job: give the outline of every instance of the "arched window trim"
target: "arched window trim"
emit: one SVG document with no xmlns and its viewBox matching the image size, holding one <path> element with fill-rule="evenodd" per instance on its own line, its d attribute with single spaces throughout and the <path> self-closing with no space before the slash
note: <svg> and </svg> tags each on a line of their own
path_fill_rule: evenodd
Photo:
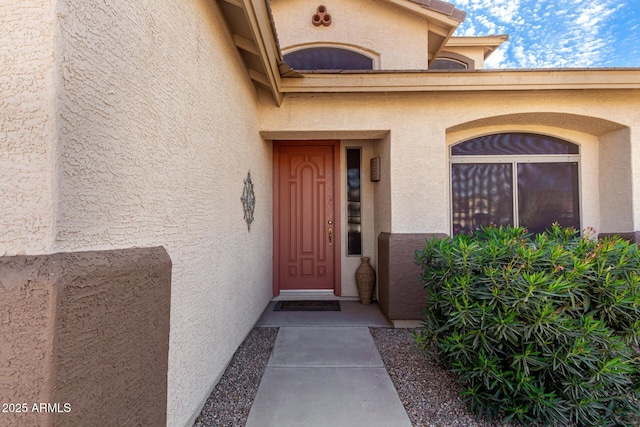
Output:
<svg viewBox="0 0 640 427">
<path fill-rule="evenodd" d="M 546 133 L 528 130 L 507 130 L 509 131 L 489 132 L 474 135 L 459 141 L 449 144 L 448 149 L 449 157 L 452 159 L 462 159 L 466 158 L 471 159 L 479 159 L 485 157 L 495 158 L 496 157 L 507 157 L 511 158 L 520 157 L 524 157 L 528 158 L 541 156 L 546 159 L 556 156 L 573 159 L 580 157 L 581 150 L 580 148 L 581 144 L 566 137 L 559 135 L 550 133 Z M 528 134 L 536 136 L 545 137 L 556 139 L 572 144 L 578 148 L 578 154 L 534 154 L 514 155 L 510 154 L 488 155 L 452 155 L 452 148 L 459 145 L 464 144 L 477 139 L 490 136 L 499 135 L 512 135 L 514 134 Z"/>
<path fill-rule="evenodd" d="M 449 184 L 450 232 L 452 236 L 455 233 L 454 204 L 453 196 L 454 192 L 453 185 L 453 165 L 458 164 L 511 164 L 512 171 L 517 171 L 517 164 L 530 163 L 577 163 L 578 209 L 578 216 L 581 226 L 584 224 L 583 219 L 583 209 L 582 172 L 580 144 L 565 137 L 551 134 L 536 132 L 515 130 L 513 131 L 490 132 L 485 134 L 476 135 L 448 145 L 449 167 Z M 532 134 L 544 137 L 549 137 L 562 140 L 578 146 L 578 154 L 553 154 L 519 155 L 502 154 L 496 155 L 451 155 L 451 147 L 485 136 L 504 134 L 521 134 L 523 133 Z M 513 223 L 519 226 L 518 197 L 518 178 L 517 173 L 512 173 L 513 207 Z"/>
<path fill-rule="evenodd" d="M 282 49 L 282 55 L 284 56 L 301 50 L 313 48 L 333 48 L 342 49 L 360 54 L 372 60 L 372 70 L 380 70 L 380 54 L 374 51 L 356 45 L 341 43 L 319 42 L 317 43 L 307 43 L 288 46 L 287 48 Z"/>
<path fill-rule="evenodd" d="M 475 60 L 466 56 L 453 52 L 447 51 L 443 51 L 434 59 L 436 60 L 440 59 L 454 61 L 466 65 L 467 70 L 475 70 Z"/>
</svg>

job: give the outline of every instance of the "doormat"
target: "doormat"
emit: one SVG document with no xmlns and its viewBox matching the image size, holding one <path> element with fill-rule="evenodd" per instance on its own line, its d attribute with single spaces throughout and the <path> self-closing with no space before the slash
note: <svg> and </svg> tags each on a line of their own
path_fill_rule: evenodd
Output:
<svg viewBox="0 0 640 427">
<path fill-rule="evenodd" d="M 276 303 L 274 311 L 341 311 L 339 300 L 324 301 L 312 300 L 306 300 L 304 301 L 280 301 Z"/>
</svg>

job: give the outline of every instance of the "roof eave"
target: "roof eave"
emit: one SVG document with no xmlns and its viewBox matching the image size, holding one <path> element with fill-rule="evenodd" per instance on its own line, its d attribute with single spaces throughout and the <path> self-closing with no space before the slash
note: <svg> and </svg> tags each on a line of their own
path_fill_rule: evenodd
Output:
<svg viewBox="0 0 640 427">
<path fill-rule="evenodd" d="M 432 17 L 441 17 L 443 15 L 459 24 L 459 23 L 463 22 L 466 17 L 466 12 L 456 8 L 453 4 L 440 0 L 384 0 L 405 8 L 409 8 L 410 3 L 417 5 L 424 10 L 437 13 L 438 15 L 428 14 Z M 413 6 L 411 9 L 416 10 Z"/>
<path fill-rule="evenodd" d="M 512 91 L 543 90 L 640 90 L 640 69 L 537 69 L 528 70 L 428 71 L 359 72 L 305 73 L 303 79 L 282 78 L 282 93 L 365 93 L 404 92 Z"/>
<path fill-rule="evenodd" d="M 429 23 L 428 35 L 429 43 L 429 66 L 435 60 L 442 51 L 460 24 L 466 18 L 466 12 L 458 9 L 453 4 L 445 2 L 441 0 L 380 0 L 412 12 L 423 16 Z"/>
<path fill-rule="evenodd" d="M 218 0 L 219 4 L 232 36 L 235 45 L 243 59 L 249 76 L 257 86 L 267 89 L 272 95 L 277 105 L 281 104 L 283 96 L 281 89 L 281 75 L 290 75 L 292 71 L 284 63 L 276 35 L 275 28 L 269 7 L 264 0 Z"/>
<path fill-rule="evenodd" d="M 451 37 L 448 41 L 445 47 L 482 47 L 484 51 L 484 58 L 485 60 L 496 50 L 503 44 L 509 40 L 509 36 L 506 34 L 495 35 L 474 37 Z"/>
</svg>

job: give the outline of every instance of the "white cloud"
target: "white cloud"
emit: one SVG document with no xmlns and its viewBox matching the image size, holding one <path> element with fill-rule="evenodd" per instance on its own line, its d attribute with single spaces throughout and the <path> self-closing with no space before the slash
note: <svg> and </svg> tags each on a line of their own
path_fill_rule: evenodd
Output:
<svg viewBox="0 0 640 427">
<path fill-rule="evenodd" d="M 588 2 L 581 0 L 457 0 L 456 6 L 467 12 L 467 19 L 460 27 L 456 35 L 472 36 L 509 33 L 511 42 L 505 44 L 488 59 L 486 66 L 492 68 L 520 67 L 533 68 L 564 67 L 589 67 L 601 64 L 610 51 L 614 38 L 611 33 L 611 26 L 618 18 L 617 12 L 626 5 L 619 0 L 592 0 Z"/>
<path fill-rule="evenodd" d="M 518 20 L 519 16 L 520 4 L 520 0 L 497 0 L 493 2 L 492 1 L 492 5 L 489 9 L 490 14 L 494 17 L 505 23 L 511 23 Z"/>
</svg>

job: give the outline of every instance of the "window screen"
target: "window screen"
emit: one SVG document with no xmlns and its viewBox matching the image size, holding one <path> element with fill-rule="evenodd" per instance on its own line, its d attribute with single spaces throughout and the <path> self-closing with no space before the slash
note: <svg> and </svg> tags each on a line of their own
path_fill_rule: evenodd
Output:
<svg viewBox="0 0 640 427">
<path fill-rule="evenodd" d="M 549 136 L 525 133 L 504 133 L 485 136 L 451 146 L 451 169 L 452 233 L 471 233 L 480 227 L 492 224 L 524 226 L 531 232 L 539 233 L 549 228 L 555 221 L 564 227 L 580 228 L 579 163 L 579 145 Z"/>
<path fill-rule="evenodd" d="M 373 69 L 373 59 L 357 52 L 345 49 L 330 47 L 315 47 L 295 51 L 284 55 L 284 59 L 285 63 L 295 70 L 369 70 Z"/>
</svg>

